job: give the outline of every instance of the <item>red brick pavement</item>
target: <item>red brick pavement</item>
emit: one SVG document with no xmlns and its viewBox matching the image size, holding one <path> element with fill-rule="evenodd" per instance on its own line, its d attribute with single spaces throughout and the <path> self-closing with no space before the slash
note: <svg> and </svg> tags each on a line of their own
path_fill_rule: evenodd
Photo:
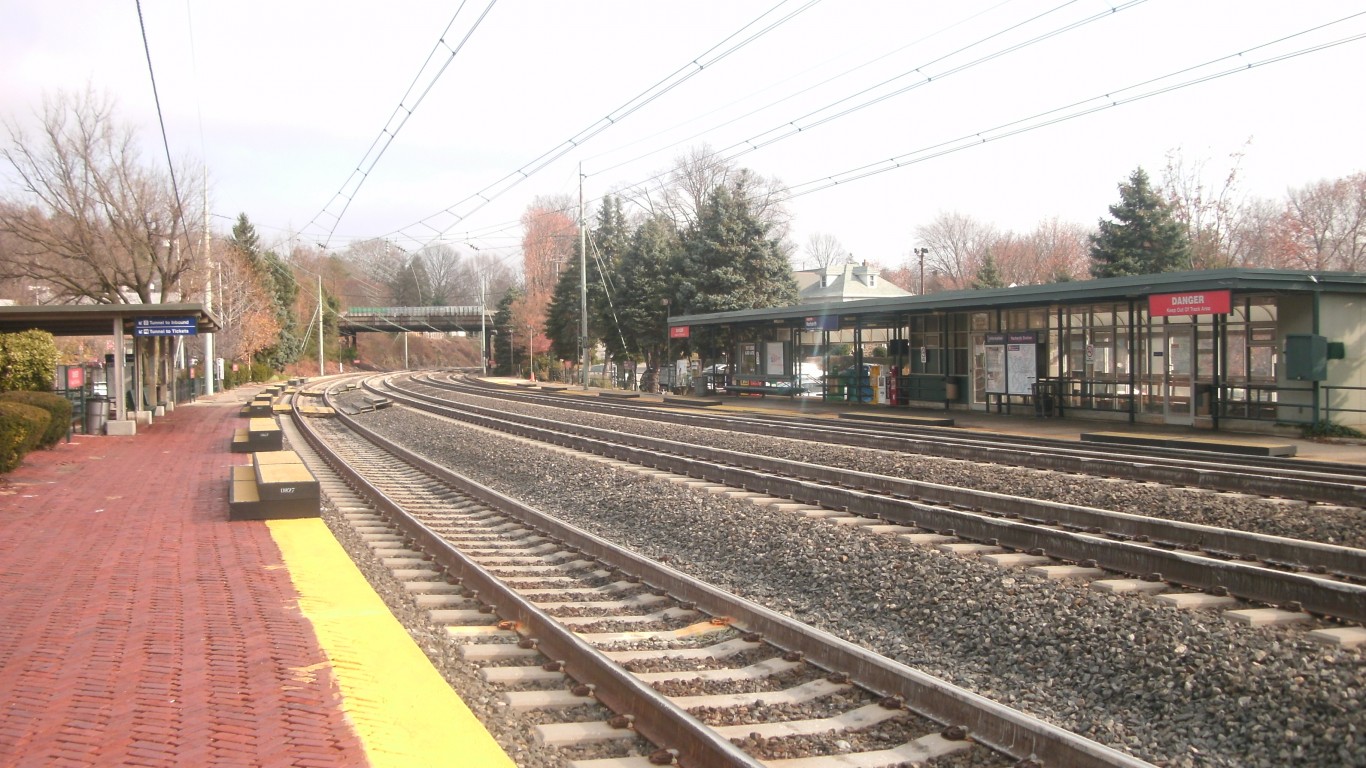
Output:
<svg viewBox="0 0 1366 768">
<path fill-rule="evenodd" d="M 240 404 L 223 399 L 222 404 L 183 406 L 132 437 L 75 437 L 72 443 L 28 455 L 20 469 L 0 478 L 0 766 L 262 766 L 366 766 L 361 744 L 345 722 L 332 672 L 307 620 L 295 608 L 296 593 L 264 522 L 227 522 L 227 466 L 243 462 L 228 449 Z"/>
</svg>

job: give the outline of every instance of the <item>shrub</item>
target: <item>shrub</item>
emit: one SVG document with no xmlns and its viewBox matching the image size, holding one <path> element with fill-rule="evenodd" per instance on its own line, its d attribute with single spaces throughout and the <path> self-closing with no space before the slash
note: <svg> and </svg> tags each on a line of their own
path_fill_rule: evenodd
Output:
<svg viewBox="0 0 1366 768">
<path fill-rule="evenodd" d="M 39 447 L 52 448 L 66 435 L 71 422 L 73 411 L 72 403 L 66 398 L 53 392 L 14 391 L 0 393 L 0 401 L 16 402 L 41 408 L 48 412 L 50 417 L 48 424 L 38 443 Z"/>
<path fill-rule="evenodd" d="M 0 472 L 8 472 L 18 467 L 25 455 L 33 449 L 41 438 L 50 420 L 50 414 L 41 408 L 16 402 L 0 401 Z"/>
<path fill-rule="evenodd" d="M 1366 433 L 1349 426 L 1337 424 L 1326 420 L 1322 420 L 1310 426 L 1302 427 L 1302 433 L 1307 439 L 1320 438 L 1366 438 Z"/>
<path fill-rule="evenodd" d="M 53 336 L 49 333 L 36 330 L 10 334 L 0 334 L 0 390 L 51 390 L 59 356 Z"/>
</svg>

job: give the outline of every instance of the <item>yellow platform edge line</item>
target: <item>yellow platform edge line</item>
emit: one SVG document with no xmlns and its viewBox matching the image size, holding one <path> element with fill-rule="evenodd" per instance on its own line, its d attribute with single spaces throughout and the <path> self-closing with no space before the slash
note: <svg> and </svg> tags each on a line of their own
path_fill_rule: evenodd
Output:
<svg viewBox="0 0 1366 768">
<path fill-rule="evenodd" d="M 321 519 L 268 520 L 268 526 L 299 595 L 299 609 L 312 624 L 319 643 L 330 661 L 342 697 L 344 710 L 362 744 L 372 768 L 409 768 L 413 766 L 457 766 L 473 768 L 516 768 L 508 756 L 438 672 L 364 578 Z"/>
</svg>

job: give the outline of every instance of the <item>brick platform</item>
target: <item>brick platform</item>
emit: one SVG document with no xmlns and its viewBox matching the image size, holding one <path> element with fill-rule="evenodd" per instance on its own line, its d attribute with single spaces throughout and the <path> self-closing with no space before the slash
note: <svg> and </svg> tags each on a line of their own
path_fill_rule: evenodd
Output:
<svg viewBox="0 0 1366 768">
<path fill-rule="evenodd" d="M 345 720 L 331 666 L 296 603 L 298 596 L 266 524 L 227 521 L 227 467 L 241 460 L 228 447 L 241 402 L 182 406 L 132 437 L 75 437 L 72 443 L 30 454 L 18 470 L 0 478 L 0 766 L 367 766 L 362 745 Z"/>
</svg>

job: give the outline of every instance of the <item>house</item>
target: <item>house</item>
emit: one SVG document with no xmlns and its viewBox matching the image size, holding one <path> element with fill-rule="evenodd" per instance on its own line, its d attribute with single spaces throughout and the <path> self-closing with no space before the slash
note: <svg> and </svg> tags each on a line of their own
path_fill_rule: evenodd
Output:
<svg viewBox="0 0 1366 768">
<path fill-rule="evenodd" d="M 914 295 L 881 278 L 879 267 L 865 264 L 848 263 L 794 272 L 799 291 L 799 304 L 824 303 L 835 301 L 847 301 L 874 298 L 888 298 Z"/>
</svg>

